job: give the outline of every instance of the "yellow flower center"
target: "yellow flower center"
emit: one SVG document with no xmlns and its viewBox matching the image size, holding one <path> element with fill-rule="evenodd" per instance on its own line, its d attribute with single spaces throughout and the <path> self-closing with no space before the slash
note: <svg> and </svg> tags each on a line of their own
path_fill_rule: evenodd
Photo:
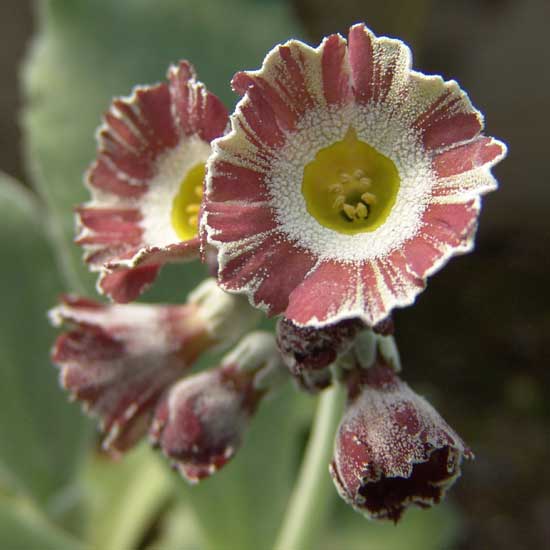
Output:
<svg viewBox="0 0 550 550">
<path fill-rule="evenodd" d="M 198 218 L 203 191 L 203 182 L 205 174 L 205 164 L 198 164 L 188 171 L 181 183 L 178 192 L 173 201 L 171 213 L 171 222 L 174 229 L 179 238 L 183 240 L 188 240 L 194 238 L 198 233 Z"/>
<path fill-rule="evenodd" d="M 301 190 L 305 199 L 308 212 L 322 225 L 343 234 L 354 234 L 373 231 L 385 221 L 395 202 L 400 185 L 399 174 L 392 160 L 380 153 L 367 143 L 358 139 L 355 131 L 351 126 L 344 138 L 318 151 L 314 160 L 305 166 Z"/>
</svg>

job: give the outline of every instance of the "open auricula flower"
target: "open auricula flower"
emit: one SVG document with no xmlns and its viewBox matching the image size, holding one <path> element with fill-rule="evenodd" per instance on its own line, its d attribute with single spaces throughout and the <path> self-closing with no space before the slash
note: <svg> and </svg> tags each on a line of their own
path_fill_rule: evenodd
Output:
<svg viewBox="0 0 550 550">
<path fill-rule="evenodd" d="M 271 50 L 259 71 L 237 73 L 232 82 L 234 89 L 243 96 L 231 120 L 232 132 L 215 141 L 208 165 L 201 228 L 205 241 L 218 248 L 219 282 L 225 290 L 247 294 L 253 304 L 272 314 L 282 314 L 299 326 L 321 326 L 357 317 L 372 326 L 387 318 L 394 307 L 411 304 L 425 285 L 425 278 L 439 269 L 451 256 L 471 250 L 480 206 L 480 196 L 498 186 L 489 169 L 505 155 L 505 145 L 481 134 L 484 120 L 457 83 L 412 71 L 410 49 L 402 41 L 376 36 L 361 23 L 350 28 L 348 41 L 338 35 L 328 36 L 316 50 L 295 39 Z"/>
<path fill-rule="evenodd" d="M 153 281 L 163 263 L 190 260 L 198 255 L 198 220 L 206 161 L 211 151 L 210 141 L 222 135 L 229 123 L 224 105 L 196 79 L 193 67 L 185 60 L 168 70 L 168 82 L 146 87 L 136 87 L 130 97 L 115 99 L 98 131 L 98 157 L 87 173 L 87 182 L 92 194 L 92 200 L 77 209 L 79 233 L 76 241 L 86 249 L 85 259 L 92 269 L 101 272 L 97 288 L 118 302 L 131 302 Z"/>
</svg>

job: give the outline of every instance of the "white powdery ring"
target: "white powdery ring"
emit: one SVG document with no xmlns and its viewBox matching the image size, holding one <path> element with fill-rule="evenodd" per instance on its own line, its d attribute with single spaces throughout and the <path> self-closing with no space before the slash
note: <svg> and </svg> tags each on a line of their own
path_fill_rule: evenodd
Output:
<svg viewBox="0 0 550 550">
<path fill-rule="evenodd" d="M 280 230 L 299 245 L 309 250 L 321 259 L 334 259 L 347 262 L 375 259 L 386 255 L 416 234 L 420 227 L 422 215 L 428 203 L 435 180 L 431 167 L 431 160 L 424 150 L 419 138 L 407 124 L 392 116 L 385 105 L 364 107 L 353 105 L 345 109 L 319 109 L 308 113 L 302 120 L 298 130 L 281 150 L 277 152 L 277 159 L 272 165 L 267 183 Z M 350 126 L 356 131 L 357 138 L 371 146 L 394 163 L 399 174 L 400 184 L 395 203 L 386 220 L 374 231 L 350 235 L 339 233 L 323 226 L 307 211 L 305 199 L 301 187 L 305 166 L 314 159 L 319 150 L 330 146 L 343 139 Z"/>
</svg>

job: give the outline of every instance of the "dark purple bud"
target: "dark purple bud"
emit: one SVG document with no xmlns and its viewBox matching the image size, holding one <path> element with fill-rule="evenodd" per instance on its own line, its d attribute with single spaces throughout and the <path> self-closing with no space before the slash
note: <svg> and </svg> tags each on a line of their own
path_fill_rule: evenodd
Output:
<svg viewBox="0 0 550 550">
<path fill-rule="evenodd" d="M 334 457 L 330 468 L 334 483 L 343 499 L 358 511 L 370 518 L 398 521 L 407 507 L 413 505 L 423 508 L 437 504 L 459 476 L 463 458 L 473 458 L 472 454 L 461 439 L 426 400 L 414 393 L 407 384 L 400 380 L 393 369 L 379 356 L 374 366 L 367 369 L 359 368 L 350 374 L 349 383 L 351 397 L 336 436 Z"/>
<path fill-rule="evenodd" d="M 373 332 L 380 335 L 385 336 L 389 336 L 394 334 L 394 326 L 393 317 L 389 316 L 372 327 Z"/>
<path fill-rule="evenodd" d="M 357 319 L 349 319 L 321 328 L 299 327 L 286 318 L 281 318 L 277 325 L 277 341 L 283 360 L 301 387 L 309 391 L 314 392 L 324 389 L 331 384 L 331 376 L 328 367 L 350 348 L 356 336 L 366 325 Z"/>
</svg>

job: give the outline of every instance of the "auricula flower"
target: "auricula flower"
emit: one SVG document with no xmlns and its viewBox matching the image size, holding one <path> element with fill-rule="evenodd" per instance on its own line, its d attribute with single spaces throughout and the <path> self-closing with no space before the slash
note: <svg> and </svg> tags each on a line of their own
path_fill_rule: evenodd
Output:
<svg viewBox="0 0 550 550">
<path fill-rule="evenodd" d="M 198 218 L 201 202 L 206 161 L 211 151 L 210 141 L 222 135 L 229 121 L 224 105 L 196 79 L 193 67 L 186 60 L 169 69 L 167 83 L 135 88 L 131 96 L 114 100 L 97 134 L 99 155 L 87 174 L 86 182 L 92 192 L 92 200 L 77 209 L 79 234 L 76 241 L 86 249 L 85 259 L 93 271 L 100 271 L 98 290 L 119 302 L 132 302 L 154 279 L 164 263 L 186 261 L 198 256 Z"/>
<path fill-rule="evenodd" d="M 505 145 L 482 134 L 484 120 L 457 83 L 411 70 L 411 51 L 399 40 L 376 36 L 361 23 L 350 28 L 348 41 L 339 35 L 328 36 L 316 50 L 294 39 L 271 50 L 259 71 L 237 73 L 232 87 L 243 96 L 231 118 L 231 132 L 215 141 L 208 165 L 201 228 L 205 241 L 218 248 L 219 282 L 225 290 L 247 294 L 253 304 L 271 314 L 283 314 L 296 325 L 318 327 L 357 317 L 372 327 L 387 317 L 394 307 L 409 305 L 425 286 L 425 278 L 439 269 L 451 256 L 471 250 L 482 196 L 498 186 L 489 169 L 505 155 Z"/>
<path fill-rule="evenodd" d="M 208 279 L 190 294 L 186 303 L 181 305 L 107 304 L 75 296 L 64 296 L 60 305 L 49 311 L 52 324 L 68 326 L 69 330 L 58 337 L 52 351 L 52 361 L 60 367 L 60 384 L 93 415 L 99 417 L 104 449 L 113 453 L 122 452 L 131 447 L 146 434 L 155 409 L 166 391 L 187 374 L 197 359 L 207 351 L 226 349 L 256 324 L 258 318 L 243 298 L 230 295 L 220 290 L 212 279 Z"/>
</svg>

